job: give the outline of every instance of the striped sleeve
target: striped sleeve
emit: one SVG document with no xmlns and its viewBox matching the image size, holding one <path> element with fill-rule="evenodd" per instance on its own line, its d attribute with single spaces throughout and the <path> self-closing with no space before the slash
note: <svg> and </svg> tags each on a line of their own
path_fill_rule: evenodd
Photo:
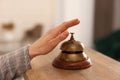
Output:
<svg viewBox="0 0 120 80">
<path fill-rule="evenodd" d="M 27 71 L 25 70 L 31 69 L 30 60 L 28 48 L 30 46 L 26 46 L 22 48 L 13 52 L 6 54 L 2 56 L 0 56 L 0 80 L 11 80 L 18 76 L 19 76 L 24 73 Z"/>
</svg>

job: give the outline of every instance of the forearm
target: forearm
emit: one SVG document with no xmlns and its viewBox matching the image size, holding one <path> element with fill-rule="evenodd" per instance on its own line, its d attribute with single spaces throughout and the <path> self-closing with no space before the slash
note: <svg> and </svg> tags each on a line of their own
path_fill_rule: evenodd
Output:
<svg viewBox="0 0 120 80">
<path fill-rule="evenodd" d="M 22 74 L 27 70 L 31 68 L 30 64 L 30 60 L 28 50 L 28 46 L 26 46 L 22 48 L 13 52 L 7 54 L 2 56 L 0 56 L 0 79 L 3 80 L 12 80 L 13 78 Z"/>
</svg>

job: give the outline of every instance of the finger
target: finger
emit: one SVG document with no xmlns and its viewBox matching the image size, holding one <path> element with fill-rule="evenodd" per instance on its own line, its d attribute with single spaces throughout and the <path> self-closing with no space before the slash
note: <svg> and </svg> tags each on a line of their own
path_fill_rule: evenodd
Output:
<svg viewBox="0 0 120 80">
<path fill-rule="evenodd" d="M 57 36 L 66 30 L 70 27 L 74 26 L 80 23 L 81 22 L 77 19 L 74 19 L 63 23 L 59 26 L 55 28 L 53 32 L 51 34 L 51 38 L 53 38 Z"/>
<path fill-rule="evenodd" d="M 56 37 L 55 39 L 51 40 L 50 44 L 51 42 L 51 46 L 55 46 L 65 39 L 66 39 L 69 34 L 69 32 L 67 30 L 65 31 Z"/>
<path fill-rule="evenodd" d="M 76 25 L 80 23 L 81 22 L 77 19 L 75 19 L 65 22 L 63 22 L 60 26 L 56 28 L 56 31 L 60 31 L 61 33 L 68 29 L 68 28 Z"/>
</svg>

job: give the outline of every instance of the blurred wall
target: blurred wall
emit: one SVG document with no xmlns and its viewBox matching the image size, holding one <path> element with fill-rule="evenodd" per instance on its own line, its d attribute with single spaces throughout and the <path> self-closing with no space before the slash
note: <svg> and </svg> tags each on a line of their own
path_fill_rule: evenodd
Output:
<svg viewBox="0 0 120 80">
<path fill-rule="evenodd" d="M 17 38 L 21 38 L 23 36 L 23 32 L 28 29 L 32 28 L 34 25 L 38 23 L 43 24 L 44 28 L 44 32 L 48 30 L 53 24 L 55 12 L 55 0 L 0 0 L 0 25 L 5 22 L 5 23 L 7 22 L 11 22 L 15 23 L 16 28 L 15 29 L 15 37 Z"/>
<path fill-rule="evenodd" d="M 120 0 L 113 0 L 115 1 L 114 4 L 114 24 L 113 25 L 115 30 L 120 29 Z"/>
<path fill-rule="evenodd" d="M 15 33 L 15 34 L 18 39 L 22 37 L 25 30 L 30 28 L 33 27 L 34 24 L 38 23 L 42 23 L 44 26 L 44 31 L 42 32 L 46 32 L 49 29 L 53 27 L 55 25 L 57 25 L 61 23 L 66 20 L 69 20 L 75 18 L 79 18 L 81 21 L 81 23 L 75 27 L 68 30 L 73 33 L 74 31 L 76 40 L 78 40 L 82 42 L 88 47 L 92 47 L 93 35 L 93 28 L 94 10 L 94 0 L 11 0 L 1 0 L 0 3 L 0 24 L 4 22 L 10 22 L 10 21 L 14 22 L 16 26 Z"/>
<path fill-rule="evenodd" d="M 89 47 L 93 47 L 93 27 L 94 11 L 94 0 L 56 0 L 62 5 L 58 5 L 59 10 L 58 12 L 60 13 L 56 14 L 62 17 L 58 18 L 59 23 L 61 21 L 69 20 L 75 18 L 79 18 L 81 21 L 81 23 L 75 27 L 74 27 L 68 30 L 71 32 L 74 32 L 75 33 L 75 37 L 77 41 L 78 40 L 84 43 L 85 45 L 85 46 Z"/>
</svg>

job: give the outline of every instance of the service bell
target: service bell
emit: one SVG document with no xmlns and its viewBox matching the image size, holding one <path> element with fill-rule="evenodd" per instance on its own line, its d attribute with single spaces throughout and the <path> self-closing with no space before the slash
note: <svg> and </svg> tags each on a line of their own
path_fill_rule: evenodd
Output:
<svg viewBox="0 0 120 80">
<path fill-rule="evenodd" d="M 62 44 L 60 48 L 61 50 L 60 56 L 59 54 L 56 58 L 55 58 L 53 62 L 53 66 L 58 68 L 65 69 L 73 69 L 71 70 L 80 69 L 87 68 L 91 66 L 91 59 L 85 54 L 84 49 L 84 45 L 78 41 L 75 41 L 74 36 L 73 38 L 73 33 L 71 33 L 71 37 L 70 40 L 67 41 Z"/>
</svg>

